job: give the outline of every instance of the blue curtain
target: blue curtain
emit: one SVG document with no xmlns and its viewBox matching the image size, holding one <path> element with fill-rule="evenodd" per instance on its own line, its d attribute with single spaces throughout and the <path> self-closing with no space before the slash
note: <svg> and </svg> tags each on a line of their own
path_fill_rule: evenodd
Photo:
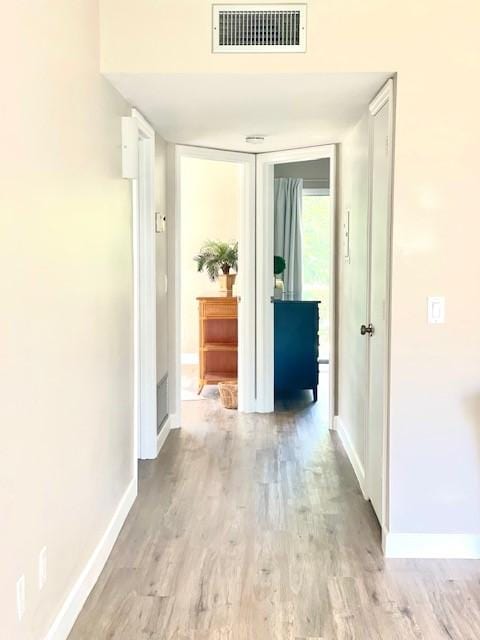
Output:
<svg viewBox="0 0 480 640">
<path fill-rule="evenodd" d="M 275 178 L 274 183 L 274 255 L 282 256 L 286 262 L 286 267 L 283 277 L 285 292 L 289 297 L 302 297 L 302 200 L 303 180 L 295 178 Z"/>
</svg>

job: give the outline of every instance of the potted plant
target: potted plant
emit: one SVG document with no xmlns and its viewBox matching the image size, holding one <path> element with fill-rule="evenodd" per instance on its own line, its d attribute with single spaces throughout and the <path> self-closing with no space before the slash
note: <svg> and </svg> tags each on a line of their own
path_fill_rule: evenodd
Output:
<svg viewBox="0 0 480 640">
<path fill-rule="evenodd" d="M 280 299 L 283 297 L 284 289 L 284 284 L 282 279 L 276 277 L 281 275 L 285 270 L 286 266 L 286 262 L 282 256 L 275 255 L 273 268 L 274 274 L 274 299 Z"/>
<path fill-rule="evenodd" d="M 230 274 L 231 269 L 238 271 L 238 242 L 231 243 L 214 240 L 208 240 L 202 247 L 199 253 L 193 258 L 197 263 L 197 268 L 198 272 L 206 271 L 211 281 L 219 280 L 221 292 L 231 293 L 236 276 L 236 273 Z"/>
</svg>

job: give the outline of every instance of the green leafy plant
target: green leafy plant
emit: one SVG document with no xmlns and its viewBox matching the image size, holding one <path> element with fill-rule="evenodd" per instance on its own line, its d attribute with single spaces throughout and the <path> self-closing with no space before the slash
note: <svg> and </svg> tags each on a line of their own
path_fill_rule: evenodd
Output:
<svg viewBox="0 0 480 640">
<path fill-rule="evenodd" d="M 230 269 L 238 270 L 238 242 L 230 243 L 212 240 L 208 240 L 202 247 L 199 253 L 193 258 L 197 263 L 197 271 L 201 272 L 205 269 L 211 281 L 215 281 L 220 273 L 227 275 L 230 273 Z"/>
<path fill-rule="evenodd" d="M 285 270 L 286 266 L 286 262 L 283 257 L 279 256 L 274 256 L 274 275 L 278 275 L 282 274 Z"/>
</svg>

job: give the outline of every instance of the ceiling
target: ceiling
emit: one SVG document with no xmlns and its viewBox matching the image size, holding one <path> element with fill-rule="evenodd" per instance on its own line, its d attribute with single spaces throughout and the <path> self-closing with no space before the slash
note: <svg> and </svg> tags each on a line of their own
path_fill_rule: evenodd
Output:
<svg viewBox="0 0 480 640">
<path fill-rule="evenodd" d="M 384 73 L 281 74 L 108 74 L 108 79 L 131 104 L 139 109 L 165 139 L 171 142 L 232 150 L 260 152 L 324 144 L 341 141 L 346 132 L 358 121 L 369 102 L 391 74 Z M 245 142 L 245 135 L 264 134 L 265 140 L 262 144 L 254 145 Z"/>
</svg>

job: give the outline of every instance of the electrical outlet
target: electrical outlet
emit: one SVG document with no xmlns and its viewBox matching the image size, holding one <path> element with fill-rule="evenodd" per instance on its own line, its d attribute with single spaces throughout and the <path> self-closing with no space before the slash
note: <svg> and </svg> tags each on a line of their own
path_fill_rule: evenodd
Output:
<svg viewBox="0 0 480 640">
<path fill-rule="evenodd" d="M 26 605 L 25 600 L 25 576 L 23 575 L 17 580 L 16 587 L 17 611 L 17 615 L 20 622 L 25 614 L 25 609 Z"/>
<path fill-rule="evenodd" d="M 38 585 L 40 591 L 45 584 L 47 580 L 47 547 L 43 547 L 39 554 L 38 565 Z"/>
</svg>

